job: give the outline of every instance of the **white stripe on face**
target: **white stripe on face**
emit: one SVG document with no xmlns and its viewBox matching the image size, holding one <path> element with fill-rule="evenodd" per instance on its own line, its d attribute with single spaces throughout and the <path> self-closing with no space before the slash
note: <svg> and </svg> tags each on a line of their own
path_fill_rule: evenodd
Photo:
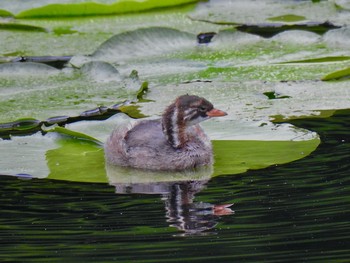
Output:
<svg viewBox="0 0 350 263">
<path fill-rule="evenodd" d="M 178 120 L 178 111 L 177 107 L 174 107 L 174 109 L 173 113 L 171 117 L 171 120 L 172 134 L 171 133 L 173 145 L 177 147 L 178 146 L 180 145 L 179 131 Z"/>
</svg>

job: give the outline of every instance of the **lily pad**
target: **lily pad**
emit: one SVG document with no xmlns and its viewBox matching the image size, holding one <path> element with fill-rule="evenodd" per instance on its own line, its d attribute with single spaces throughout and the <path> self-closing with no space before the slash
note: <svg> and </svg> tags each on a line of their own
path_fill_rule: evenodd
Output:
<svg viewBox="0 0 350 263">
<path fill-rule="evenodd" d="M 229 141 L 221 140 L 213 142 L 215 156 L 214 175 L 243 173 L 248 170 L 261 169 L 272 165 L 276 165 L 290 162 L 292 160 L 297 160 L 308 156 L 319 145 L 320 140 L 316 138 L 308 141 Z"/>
<path fill-rule="evenodd" d="M 151 27 L 153 28 L 146 28 L 120 34 L 113 37 L 101 45 L 92 55 L 93 59 L 108 61 L 114 61 L 119 63 L 123 63 L 132 59 L 134 60 L 142 58 L 148 58 L 154 56 L 160 56 L 171 52 L 172 53 L 181 51 L 189 48 L 193 49 L 196 45 L 195 35 L 177 30 L 169 28 Z"/>
<path fill-rule="evenodd" d="M 136 180 L 135 174 L 147 174 L 137 180 L 143 182 L 153 180 L 162 181 L 187 180 L 193 178 L 208 179 L 213 176 L 242 173 L 249 169 L 259 169 L 275 164 L 281 164 L 303 158 L 315 149 L 320 142 L 316 134 L 303 130 L 294 129 L 295 140 L 279 141 L 273 141 L 274 136 L 265 137 L 265 141 L 237 140 L 230 140 L 238 134 L 232 134 L 230 129 L 221 129 L 222 124 L 216 124 L 206 129 L 210 137 L 215 138 L 219 137 L 226 140 L 213 140 L 215 159 L 214 170 L 206 169 L 195 172 L 174 174 L 164 173 L 156 173 L 124 168 L 105 167 L 103 148 L 95 142 L 100 141 L 80 131 L 88 131 L 96 134 L 101 140 L 108 136 L 114 125 L 125 125 L 125 121 L 133 121 L 122 115 L 117 115 L 104 122 L 99 121 L 76 123 L 69 126 L 70 130 L 57 127 L 44 136 L 38 134 L 30 136 L 0 142 L 2 150 L 0 157 L 2 163 L 0 173 L 9 175 L 28 174 L 34 177 L 47 177 L 53 179 L 86 182 L 105 182 L 119 180 Z M 18 142 L 25 143 L 24 150 L 39 147 L 38 151 L 33 151 L 32 157 L 29 151 L 24 151 L 22 156 L 28 160 L 20 165 L 14 164 L 9 160 L 16 157 L 14 148 L 21 146 Z M 37 170 L 37 162 L 28 162 L 34 158 L 40 161 L 40 174 Z M 284 133 L 284 126 L 279 129 L 276 125 L 274 133 Z M 215 133 L 215 129 L 219 129 L 220 133 Z M 38 145 L 38 140 L 42 141 Z"/>
<path fill-rule="evenodd" d="M 42 27 L 33 26 L 29 25 L 20 24 L 12 23 L 0 23 L 0 30 L 10 30 L 27 31 L 44 32 L 48 32 L 48 30 Z"/>
<path fill-rule="evenodd" d="M 12 17 L 13 15 L 13 14 L 5 10 L 1 9 L 0 10 L 0 17 Z"/>
<path fill-rule="evenodd" d="M 135 1 L 131 0 L 120 0 L 116 2 L 111 4 L 105 4 L 93 2 L 80 3 L 62 4 L 54 4 L 46 6 L 41 8 L 33 9 L 19 13 L 16 17 L 21 18 L 33 17 L 68 16 L 76 16 L 99 15 L 106 15 L 126 13 L 133 12 L 138 12 L 158 8 L 170 7 L 180 5 L 196 2 L 196 0 L 175 0 L 177 1 L 169 0 L 162 1 L 152 0 Z"/>
<path fill-rule="evenodd" d="M 4 3 L 0 4 L 0 8 L 4 9 L 3 14 L 7 16 L 10 12 L 15 13 L 16 18 L 43 17 L 77 16 L 98 15 L 105 15 L 118 14 L 132 12 L 139 12 L 156 8 L 163 8 L 186 4 L 196 2 L 195 0 L 179 0 L 171 1 L 167 0 L 163 1 L 151 0 L 145 0 L 137 1 L 133 0 L 105 1 L 102 0 L 98 1 L 63 1 L 47 0 L 34 3 L 30 2 L 28 3 L 16 0 L 11 2 L 11 4 Z M 8 9 L 8 11 L 4 10 Z"/>
<path fill-rule="evenodd" d="M 300 18 L 302 17 L 309 21 L 338 21 L 342 21 L 338 14 L 339 11 L 334 3 L 329 1 L 321 1 L 315 4 L 310 1 L 277 1 L 271 0 L 259 1 L 249 0 L 245 1 L 230 0 L 226 1 L 211 1 L 208 3 L 201 3 L 191 15 L 191 18 L 215 23 L 226 24 L 255 24 L 268 22 L 272 18 L 279 17 L 292 13 L 294 18 Z"/>
<path fill-rule="evenodd" d="M 12 63 L 0 64 L 0 81 L 1 87 L 0 104 L 0 123 L 10 122 L 17 119 L 30 117 L 43 121 L 54 116 L 79 116 L 81 112 L 103 105 L 111 106 L 118 102 L 128 99 L 132 100 L 137 98 L 142 82 L 127 75 L 120 75 L 115 67 L 106 62 L 95 62 L 87 64 L 80 69 L 68 69 L 60 70 L 41 63 L 25 62 L 27 63 Z"/>
</svg>

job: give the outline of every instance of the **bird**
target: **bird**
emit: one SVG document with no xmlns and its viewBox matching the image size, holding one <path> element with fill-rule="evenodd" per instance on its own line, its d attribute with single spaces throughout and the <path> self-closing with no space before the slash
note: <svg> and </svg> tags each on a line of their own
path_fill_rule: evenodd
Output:
<svg viewBox="0 0 350 263">
<path fill-rule="evenodd" d="M 199 123 L 214 117 L 218 117 L 228 115 L 224 111 L 214 108 L 213 104 L 204 98 L 199 96 L 186 94 L 178 97 L 167 107 L 162 115 L 160 119 L 154 119 L 140 120 L 130 126 L 117 127 L 110 135 L 107 140 L 104 147 L 106 162 L 111 165 L 121 166 L 153 171 L 180 171 L 196 169 L 200 167 L 213 165 L 213 154 L 212 145 L 210 140 L 201 127 Z"/>
</svg>

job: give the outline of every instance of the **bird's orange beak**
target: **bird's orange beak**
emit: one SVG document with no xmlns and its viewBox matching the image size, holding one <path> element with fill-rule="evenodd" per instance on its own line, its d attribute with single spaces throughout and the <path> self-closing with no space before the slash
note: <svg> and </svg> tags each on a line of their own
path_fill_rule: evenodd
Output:
<svg viewBox="0 0 350 263">
<path fill-rule="evenodd" d="M 207 112 L 207 114 L 206 112 L 207 116 L 211 117 L 215 117 L 226 116 L 227 114 L 226 112 L 219 110 L 215 108 L 213 108 L 213 109 Z"/>
</svg>

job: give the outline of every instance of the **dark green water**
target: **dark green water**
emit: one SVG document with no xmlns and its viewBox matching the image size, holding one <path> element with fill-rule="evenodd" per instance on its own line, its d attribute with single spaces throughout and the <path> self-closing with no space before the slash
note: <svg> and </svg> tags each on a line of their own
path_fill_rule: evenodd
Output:
<svg viewBox="0 0 350 263">
<path fill-rule="evenodd" d="M 0 205 L 1 210 L 0 225 L 0 262 L 226 262 L 350 262 L 350 196 L 349 181 L 350 169 L 349 158 L 350 154 L 349 111 L 339 111 L 334 116 L 326 119 L 314 119 L 296 120 L 293 124 L 318 132 L 323 142 L 314 153 L 304 159 L 288 164 L 245 173 L 240 175 L 215 177 L 205 186 L 199 183 L 164 185 L 154 186 L 169 194 L 162 195 L 132 194 L 116 194 L 114 187 L 104 184 L 88 184 L 39 179 L 25 180 L 1 176 Z M 234 213 L 221 216 L 212 212 L 213 204 L 233 204 Z"/>
</svg>

